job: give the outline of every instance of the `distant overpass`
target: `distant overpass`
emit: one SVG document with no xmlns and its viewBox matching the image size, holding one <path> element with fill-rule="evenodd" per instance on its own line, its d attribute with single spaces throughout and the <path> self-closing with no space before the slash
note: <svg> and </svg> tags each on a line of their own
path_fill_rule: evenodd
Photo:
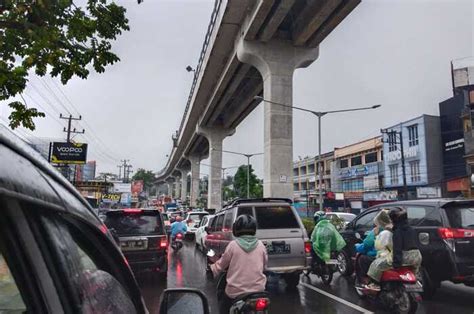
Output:
<svg viewBox="0 0 474 314">
<path fill-rule="evenodd" d="M 166 165 L 157 175 L 157 183 L 184 181 L 174 194 L 187 196 L 186 181 L 187 174 L 191 171 L 191 186 L 190 197 L 191 205 L 195 206 L 199 191 L 200 160 L 210 157 L 208 208 L 220 209 L 222 200 L 221 195 L 222 143 L 224 138 L 233 134 L 236 128 L 260 102 L 253 97 L 260 95 L 271 101 L 292 105 L 293 73 L 296 68 L 307 67 L 318 58 L 318 46 L 344 18 L 359 4 L 359 0 L 216 0 L 209 26 L 195 73 L 192 87 L 180 127 Z M 293 155 L 292 112 L 290 108 L 264 103 L 264 197 L 293 197 L 292 170 Z"/>
</svg>

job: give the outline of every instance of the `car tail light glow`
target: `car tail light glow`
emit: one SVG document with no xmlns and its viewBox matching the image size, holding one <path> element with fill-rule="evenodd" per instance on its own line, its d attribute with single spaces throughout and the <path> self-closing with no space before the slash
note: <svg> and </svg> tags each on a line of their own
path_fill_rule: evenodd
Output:
<svg viewBox="0 0 474 314">
<path fill-rule="evenodd" d="M 445 228 L 439 228 L 438 231 L 439 234 L 442 239 L 450 239 L 469 238 L 474 238 L 474 230 L 465 229 Z"/>
<path fill-rule="evenodd" d="M 142 211 L 142 209 L 139 209 L 132 208 L 128 209 L 124 209 L 123 212 L 126 213 L 141 213 Z"/>
<path fill-rule="evenodd" d="M 267 308 L 268 304 L 268 299 L 264 298 L 260 298 L 256 301 L 255 306 L 255 310 L 258 311 L 263 311 Z"/>
<path fill-rule="evenodd" d="M 308 256 L 311 252 L 311 242 L 305 242 L 305 252 Z"/>
<path fill-rule="evenodd" d="M 160 247 L 161 248 L 166 248 L 167 246 L 167 241 L 164 237 L 162 240 L 161 238 Z"/>
</svg>

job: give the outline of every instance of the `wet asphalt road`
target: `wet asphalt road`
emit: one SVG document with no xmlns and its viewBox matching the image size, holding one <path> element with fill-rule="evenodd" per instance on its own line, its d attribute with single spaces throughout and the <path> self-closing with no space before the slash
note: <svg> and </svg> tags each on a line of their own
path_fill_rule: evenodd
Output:
<svg viewBox="0 0 474 314">
<path fill-rule="evenodd" d="M 343 277 L 336 274 L 330 287 L 322 284 L 321 280 L 312 274 L 309 279 L 303 276 L 297 291 L 287 291 L 284 282 L 277 277 L 270 277 L 267 289 L 271 294 L 271 300 L 270 313 L 302 313 L 306 314 L 313 313 L 359 313 L 366 312 L 384 313 L 371 301 L 359 299 L 354 290 L 352 279 Z M 203 254 L 194 248 L 194 243 L 188 241 L 182 250 L 177 253 L 169 252 L 170 259 L 167 283 L 159 280 L 155 277 L 145 273 L 137 277 L 150 313 L 157 313 L 160 295 L 165 287 L 191 287 L 200 289 L 205 293 L 209 300 L 212 314 L 218 314 L 216 295 L 214 284 L 206 279 L 205 272 L 205 266 L 206 260 Z M 423 302 L 417 313 L 439 313 L 474 314 L 474 288 L 470 288 L 463 285 L 457 285 L 445 283 L 438 291 L 433 300 Z"/>
</svg>

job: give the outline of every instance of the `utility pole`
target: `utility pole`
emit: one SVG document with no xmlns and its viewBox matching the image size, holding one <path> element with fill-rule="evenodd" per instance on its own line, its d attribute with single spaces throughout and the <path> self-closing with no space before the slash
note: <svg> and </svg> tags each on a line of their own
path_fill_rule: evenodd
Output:
<svg viewBox="0 0 474 314">
<path fill-rule="evenodd" d="M 116 166 L 119 168 L 118 177 L 119 181 L 121 179 L 122 167 L 124 166 L 121 165 Z"/>
<path fill-rule="evenodd" d="M 123 177 L 122 177 L 124 184 L 126 181 L 127 176 L 127 172 L 128 162 L 131 160 L 123 159 L 125 160 L 120 160 L 120 161 L 122 164 L 118 166 L 121 172 L 123 168 Z M 119 177 L 120 179 L 120 174 Z"/>
<path fill-rule="evenodd" d="M 134 166 L 130 165 L 127 165 L 126 168 L 126 178 L 125 176 L 126 182 L 129 182 L 130 180 L 130 173 L 134 172 L 131 170 L 130 169 Z"/>
<path fill-rule="evenodd" d="M 381 129 L 381 133 L 383 134 L 387 134 L 389 137 L 386 142 L 383 138 L 383 142 L 396 145 L 400 144 L 401 159 L 402 167 L 403 191 L 404 189 L 404 199 L 407 200 L 408 198 L 408 190 L 406 176 L 405 158 L 404 151 L 404 150 L 402 127 L 400 131 L 392 130 Z"/>
<path fill-rule="evenodd" d="M 78 118 L 73 117 L 71 114 L 67 117 L 60 114 L 60 119 L 68 120 L 68 126 L 63 128 L 63 132 L 67 132 L 67 137 L 66 139 L 67 143 L 71 143 L 71 134 L 84 134 L 85 130 L 80 131 L 76 131 L 76 127 L 72 129 L 72 121 L 79 121 L 83 119 L 80 115 Z M 70 174 L 70 169 L 69 164 L 66 164 L 66 169 L 65 173 L 64 173 L 69 181 L 71 181 Z M 76 181 L 74 177 L 72 181 Z"/>
</svg>

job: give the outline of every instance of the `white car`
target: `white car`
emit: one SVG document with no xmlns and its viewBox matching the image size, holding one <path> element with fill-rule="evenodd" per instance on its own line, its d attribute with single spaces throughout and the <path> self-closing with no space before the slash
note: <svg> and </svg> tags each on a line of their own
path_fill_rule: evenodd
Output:
<svg viewBox="0 0 474 314">
<path fill-rule="evenodd" d="M 210 213 L 202 211 L 196 212 L 198 211 L 192 211 L 194 212 L 189 212 L 187 213 L 185 221 L 187 224 L 188 229 L 186 235 L 191 238 L 194 237 L 202 219 Z"/>
<path fill-rule="evenodd" d="M 206 248 L 205 245 L 205 239 L 207 235 L 206 228 L 207 227 L 208 227 L 214 216 L 215 215 L 208 215 L 203 217 L 197 230 L 195 234 L 195 239 L 196 247 L 204 252 Z"/>
<path fill-rule="evenodd" d="M 342 212 L 330 212 L 326 214 L 327 219 L 331 219 L 335 216 L 344 220 L 345 224 L 346 225 L 353 220 L 356 216 L 355 214 Z"/>
</svg>

